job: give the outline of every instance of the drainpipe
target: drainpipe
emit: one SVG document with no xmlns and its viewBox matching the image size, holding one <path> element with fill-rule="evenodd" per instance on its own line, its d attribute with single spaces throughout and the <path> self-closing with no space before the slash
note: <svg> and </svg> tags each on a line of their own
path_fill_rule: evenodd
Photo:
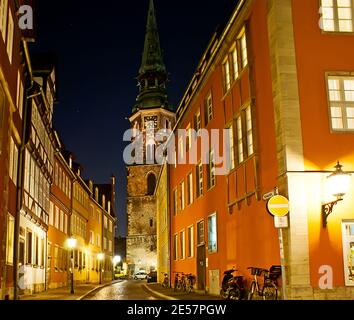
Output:
<svg viewBox="0 0 354 320">
<path fill-rule="evenodd" d="M 19 162 L 17 180 L 17 195 L 16 212 L 15 221 L 14 244 L 14 268 L 13 272 L 14 282 L 14 300 L 18 300 L 18 283 L 19 255 L 19 243 L 20 221 L 21 212 L 23 197 L 23 184 L 24 176 L 23 172 L 24 164 L 24 157 L 26 146 L 25 142 L 27 125 L 28 111 L 30 104 L 30 97 L 29 93 L 33 88 L 33 82 L 32 69 L 26 40 L 22 40 L 23 44 L 28 69 L 29 69 L 30 84 L 29 88 L 26 89 L 25 100 L 23 119 L 23 128 L 21 146 L 19 154 Z"/>
<path fill-rule="evenodd" d="M 168 255 L 167 253 L 168 261 L 168 265 L 169 283 L 170 281 L 169 285 L 172 286 L 171 273 L 172 268 L 171 253 L 171 224 L 170 213 L 171 215 L 170 208 L 170 166 L 167 161 L 166 164 L 166 170 L 167 178 L 166 176 L 167 184 L 167 204 L 168 212 L 167 216 L 168 230 Z"/>
</svg>

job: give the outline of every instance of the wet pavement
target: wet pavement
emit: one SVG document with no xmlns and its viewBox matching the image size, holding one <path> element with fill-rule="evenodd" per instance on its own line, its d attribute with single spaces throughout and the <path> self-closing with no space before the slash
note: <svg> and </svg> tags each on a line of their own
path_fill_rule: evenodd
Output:
<svg viewBox="0 0 354 320">
<path fill-rule="evenodd" d="M 135 280 L 126 280 L 103 288 L 99 290 L 94 292 L 83 299 L 85 300 L 157 300 L 162 298 L 156 297 L 144 287 L 147 281 Z"/>
</svg>

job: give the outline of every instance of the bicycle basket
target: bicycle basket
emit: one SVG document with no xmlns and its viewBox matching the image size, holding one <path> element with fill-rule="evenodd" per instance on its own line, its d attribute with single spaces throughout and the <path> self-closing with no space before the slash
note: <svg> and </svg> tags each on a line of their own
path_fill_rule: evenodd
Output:
<svg viewBox="0 0 354 320">
<path fill-rule="evenodd" d="M 261 276 L 261 275 L 263 271 L 264 270 L 259 268 L 253 267 L 250 268 L 251 275 Z"/>
<path fill-rule="evenodd" d="M 269 275 L 269 279 L 273 280 L 277 280 L 281 275 L 281 266 L 272 266 L 270 269 Z"/>
</svg>

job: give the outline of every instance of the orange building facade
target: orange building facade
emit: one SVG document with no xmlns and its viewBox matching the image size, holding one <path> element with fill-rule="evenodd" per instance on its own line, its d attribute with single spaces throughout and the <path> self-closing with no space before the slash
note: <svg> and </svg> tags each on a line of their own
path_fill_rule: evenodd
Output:
<svg viewBox="0 0 354 320">
<path fill-rule="evenodd" d="M 354 4 L 334 1 L 302 0 L 247 0 L 239 2 L 225 30 L 214 35 L 202 58 L 178 109 L 175 133 L 180 129 L 206 129 L 211 137 L 212 129 L 231 129 L 232 134 L 226 137 L 229 144 L 227 150 L 216 145 L 217 139 L 222 147 L 222 135 L 214 141 L 209 138 L 209 164 L 201 163 L 206 152 L 201 146 L 202 133 L 194 137 L 188 134 L 186 139 L 176 139 L 177 157 L 186 159 L 187 164 L 170 165 L 169 178 L 171 279 L 175 272 L 194 273 L 197 277 L 197 288 L 215 295 L 219 294 L 223 272 L 235 266 L 249 282 L 251 276 L 247 268 L 251 266 L 265 268 L 275 265 L 283 266 L 282 282 L 284 299 L 346 299 L 354 297 L 353 259 L 354 255 L 354 220 L 352 191 L 347 193 L 328 218 L 328 226 L 323 226 L 321 206 L 336 199 L 326 192 L 328 176 L 338 160 L 346 171 L 354 171 L 353 131 L 354 65 L 351 55 L 354 50 Z M 276 191 L 290 200 L 289 226 L 280 230 L 274 226 L 274 217 L 267 212 L 264 194 Z M 228 173 L 219 175 L 216 170 L 221 166 L 217 155 L 228 154 Z M 197 144 L 197 163 L 188 164 L 188 159 Z M 354 189 L 353 180 L 349 190 Z"/>
</svg>

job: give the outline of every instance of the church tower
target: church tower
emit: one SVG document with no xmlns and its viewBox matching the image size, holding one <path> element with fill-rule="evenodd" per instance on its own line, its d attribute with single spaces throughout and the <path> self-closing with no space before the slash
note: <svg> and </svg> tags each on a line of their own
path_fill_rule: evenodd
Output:
<svg viewBox="0 0 354 320">
<path fill-rule="evenodd" d="M 132 275 L 140 270 L 148 272 L 156 267 L 157 259 L 156 199 L 154 193 L 157 180 L 161 167 L 153 161 L 147 161 L 150 151 L 153 156 L 155 148 L 160 144 L 155 140 L 153 132 L 163 129 L 172 129 L 175 124 L 175 115 L 169 103 L 166 87 L 167 81 L 167 73 L 161 50 L 153 0 L 150 0 L 148 14 L 144 47 L 141 66 L 139 70 L 138 80 L 139 92 L 129 120 L 132 129 L 136 129 L 143 133 L 144 147 L 144 164 L 135 164 L 127 167 L 127 215 L 128 221 L 127 254 L 128 273 Z"/>
</svg>

